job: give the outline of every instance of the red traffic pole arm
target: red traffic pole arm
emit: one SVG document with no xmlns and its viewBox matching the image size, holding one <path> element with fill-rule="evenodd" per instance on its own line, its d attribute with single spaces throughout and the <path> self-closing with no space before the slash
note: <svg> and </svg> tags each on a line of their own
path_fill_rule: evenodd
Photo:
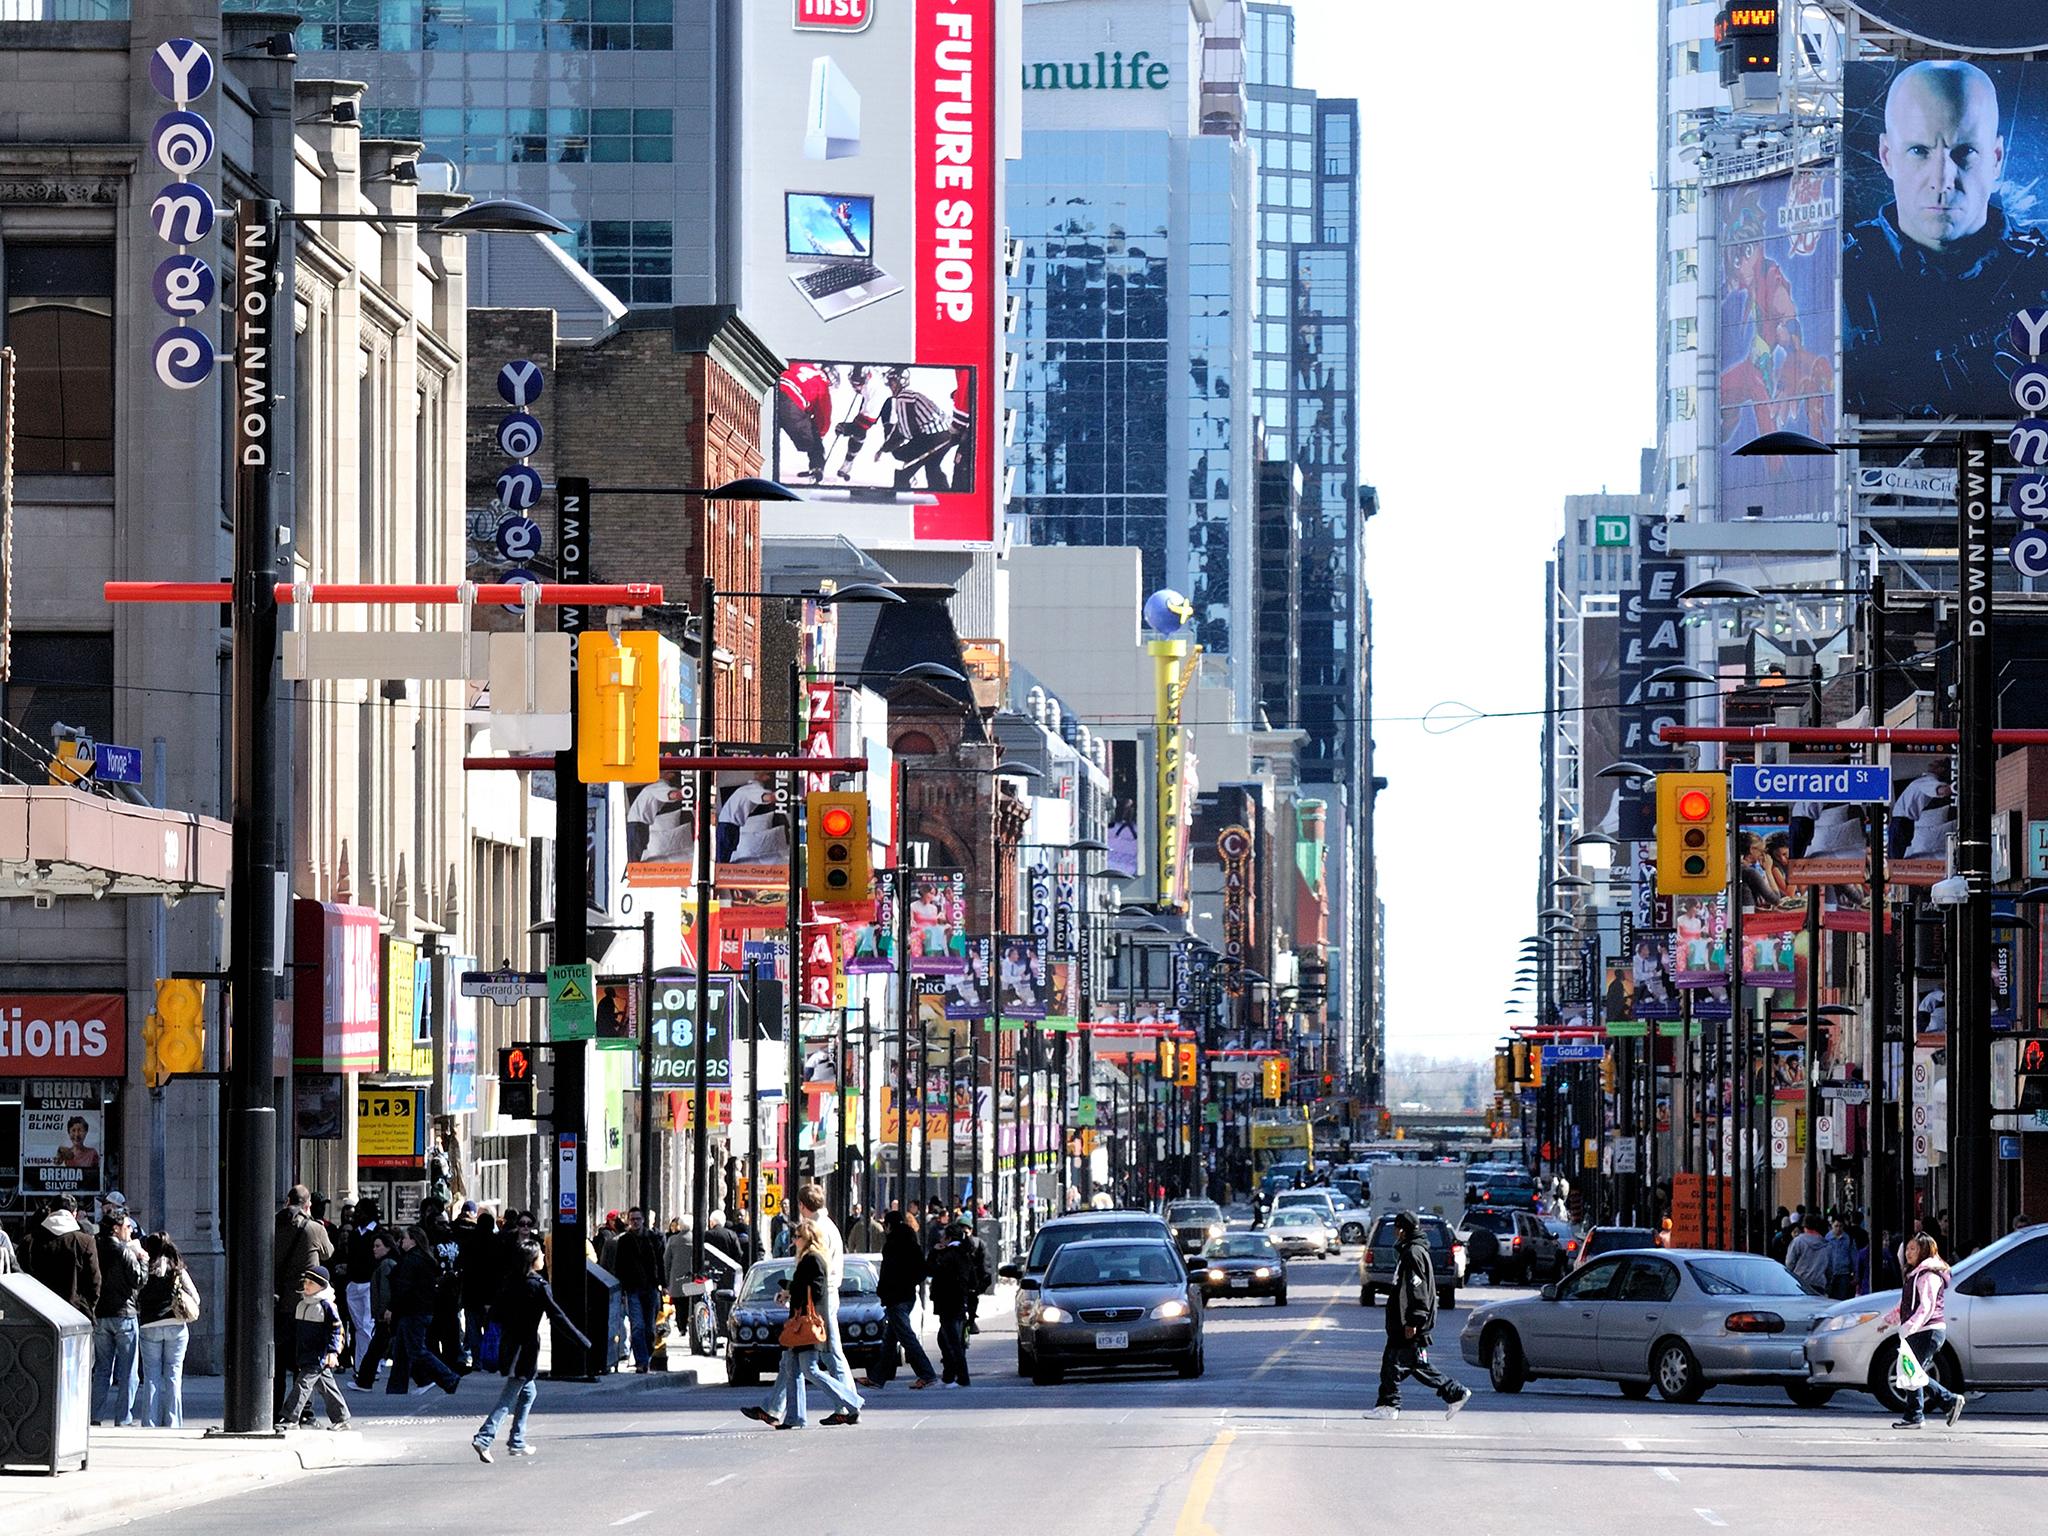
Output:
<svg viewBox="0 0 2048 1536">
<path fill-rule="evenodd" d="M 1773 743 L 1800 746 L 1849 746 L 1885 744 L 1912 747 L 1954 747 L 1958 736 L 1954 729 L 1922 728 L 1840 728 L 1763 725 L 1753 726 L 1685 726 L 1668 724 L 1661 727 L 1658 735 L 1665 744 L 1710 743 L 1734 744 Z M 2048 728 L 2016 728 L 1993 730 L 1993 741 L 2000 746 L 2025 746 L 2048 745 Z"/>
<path fill-rule="evenodd" d="M 728 771 L 795 770 L 810 772 L 866 773 L 871 766 L 866 758 L 840 757 L 812 757 L 793 755 L 723 755 L 701 756 L 665 753 L 659 761 L 663 771 Z M 465 771 L 550 771 L 557 765 L 554 756 L 525 755 L 465 756 L 463 764 Z"/>
<path fill-rule="evenodd" d="M 310 590 L 310 602 L 319 605 L 356 604 L 460 604 L 464 588 L 453 584 L 314 584 Z M 653 606 L 664 602 L 663 588 L 658 583 L 617 584 L 538 584 L 538 603 L 542 606 Z M 114 603 L 227 603 L 233 599 L 230 583 L 109 582 L 104 585 L 104 600 Z M 517 605 L 524 599 L 522 585 L 509 583 L 481 583 L 470 589 L 471 600 L 480 604 Z M 290 583 L 278 583 L 273 591 L 277 603 L 288 606 L 297 602 L 297 589 Z"/>
</svg>

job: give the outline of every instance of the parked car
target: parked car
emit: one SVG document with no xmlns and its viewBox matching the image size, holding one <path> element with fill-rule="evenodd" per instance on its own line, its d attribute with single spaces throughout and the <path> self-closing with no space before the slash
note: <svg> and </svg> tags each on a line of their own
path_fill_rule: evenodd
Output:
<svg viewBox="0 0 2048 1536">
<path fill-rule="evenodd" d="M 1608 1253 L 1640 1248 L 1651 1248 L 1659 1246 L 1659 1234 L 1648 1227 L 1593 1226 L 1587 1230 L 1582 1240 L 1578 1257 L 1581 1264 Z"/>
<path fill-rule="evenodd" d="M 1947 1338 L 1930 1370 L 1953 1391 L 2011 1391 L 2048 1387 L 2048 1226 L 2022 1228 L 1956 1263 L 1945 1307 Z M 1894 1413 L 1901 1405 L 1889 1382 L 1898 1351 L 1896 1323 L 1890 1320 L 1899 1293 L 1889 1290 L 1827 1305 L 1804 1340 L 1804 1357 L 1814 1388 L 1869 1391 Z"/>
<path fill-rule="evenodd" d="M 1057 1384 L 1069 1369 L 1170 1365 L 1184 1378 L 1200 1377 L 1204 1368 L 1201 1294 L 1170 1239 L 1078 1239 L 1064 1244 L 1042 1275 L 1021 1281 L 1018 1338 L 1019 1370 L 1039 1385 Z"/>
<path fill-rule="evenodd" d="M 1338 1251 L 1341 1245 L 1337 1231 L 1315 1206 L 1299 1206 L 1276 1211 L 1267 1223 L 1266 1234 L 1276 1249 L 1283 1255 L 1325 1258 Z"/>
<path fill-rule="evenodd" d="M 1179 1249 L 1185 1255 L 1199 1254 L 1211 1240 L 1223 1236 L 1227 1228 L 1222 1210 L 1215 1203 L 1208 1201 L 1182 1201 L 1170 1203 L 1164 1217 Z"/>
<path fill-rule="evenodd" d="M 1458 1234 L 1465 1244 L 1472 1270 L 1486 1272 L 1495 1284 L 1531 1283 L 1543 1278 L 1561 1278 L 1566 1268 L 1557 1239 L 1543 1222 L 1524 1209 L 1477 1206 L 1466 1209 Z"/>
<path fill-rule="evenodd" d="M 1199 1284 L 1205 1304 L 1217 1300 L 1271 1296 L 1278 1307 L 1288 1305 L 1288 1273 L 1284 1259 L 1268 1237 L 1254 1232 L 1221 1236 L 1205 1245 L 1200 1266 L 1191 1266 L 1190 1272 Z"/>
<path fill-rule="evenodd" d="M 1453 1310 L 1462 1275 L 1462 1248 L 1449 1224 L 1440 1217 L 1424 1213 L 1417 1217 L 1422 1235 L 1429 1244 L 1438 1287 L 1438 1310 Z M 1377 1218 L 1368 1244 L 1360 1259 L 1360 1306 L 1372 1307 L 1379 1292 L 1392 1286 L 1398 1268 L 1393 1214 Z"/>
<path fill-rule="evenodd" d="M 1493 1303 L 1475 1310 L 1460 1333 L 1460 1352 L 1467 1363 L 1485 1367 L 1496 1391 L 1514 1394 L 1532 1379 L 1611 1379 L 1632 1400 L 1647 1397 L 1653 1386 L 1666 1401 L 1689 1404 L 1718 1383 L 1780 1385 L 1796 1405 L 1823 1406 L 1834 1389 L 1810 1382 L 1802 1346 L 1809 1323 L 1831 1303 L 1806 1291 L 1782 1264 L 1760 1256 L 1693 1249 L 1649 1249 L 1607 1254 L 1582 1265 L 1560 1284 L 1544 1286 L 1536 1296 Z"/>
<path fill-rule="evenodd" d="M 727 1334 L 726 1360 L 729 1385 L 751 1386 L 778 1369 L 781 1352 L 779 1335 L 790 1314 L 786 1303 L 777 1296 L 786 1287 L 796 1264 L 792 1259 L 765 1259 L 748 1268 L 735 1301 Z M 870 1257 L 849 1255 L 840 1287 L 840 1327 L 849 1362 L 857 1369 L 874 1369 L 893 1345 L 884 1345 L 884 1310 L 876 1293 L 879 1277 L 877 1261 Z"/>
</svg>

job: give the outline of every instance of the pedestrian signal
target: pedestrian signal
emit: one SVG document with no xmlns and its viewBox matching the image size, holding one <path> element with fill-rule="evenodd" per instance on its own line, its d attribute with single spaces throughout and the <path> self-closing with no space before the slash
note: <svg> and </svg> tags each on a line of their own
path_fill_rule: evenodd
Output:
<svg viewBox="0 0 2048 1536">
<path fill-rule="evenodd" d="M 2048 1111 L 2048 1037 L 2030 1036 L 2018 1040 L 2018 1088 L 2017 1107 L 2022 1113 Z"/>
<path fill-rule="evenodd" d="M 1170 1039 L 1162 1038 L 1157 1042 L 1157 1069 L 1161 1079 L 1172 1079 L 1177 1068 L 1177 1056 L 1174 1042 Z"/>
<path fill-rule="evenodd" d="M 623 632 L 615 638 L 603 630 L 587 630 L 577 636 L 578 712 L 576 738 L 578 776 L 586 783 L 652 783 L 660 777 L 659 641 L 653 631 Z"/>
<path fill-rule="evenodd" d="M 152 1089 L 161 1088 L 171 1075 L 197 1073 L 203 1070 L 204 1040 L 204 984 L 195 980 L 166 979 L 155 984 L 155 1004 L 143 1027 L 145 1084 Z"/>
<path fill-rule="evenodd" d="M 865 794 L 818 792 L 806 797 L 805 846 L 805 886 L 813 902 L 864 901 L 871 893 L 869 809 Z"/>
<path fill-rule="evenodd" d="M 1656 786 L 1657 886 L 1658 895 L 1711 895 L 1724 890 L 1728 881 L 1728 783 L 1721 773 L 1659 773 Z"/>
<path fill-rule="evenodd" d="M 535 1119 L 534 1080 L 534 1050 L 530 1045 L 516 1044 L 499 1050 L 499 1112 L 504 1118 Z"/>
</svg>

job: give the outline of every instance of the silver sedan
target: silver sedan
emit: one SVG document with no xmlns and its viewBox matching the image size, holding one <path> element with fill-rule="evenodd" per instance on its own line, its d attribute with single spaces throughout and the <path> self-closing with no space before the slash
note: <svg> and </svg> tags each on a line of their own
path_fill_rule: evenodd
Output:
<svg viewBox="0 0 2048 1536">
<path fill-rule="evenodd" d="M 1612 1380 L 1629 1398 L 1646 1398 L 1653 1386 L 1666 1401 L 1691 1403 L 1716 1383 L 1781 1385 L 1799 1407 L 1821 1407 L 1834 1389 L 1810 1381 L 1803 1346 L 1810 1321 L 1831 1305 L 1827 1298 L 1810 1293 L 1777 1261 L 1751 1255 L 1687 1249 L 1643 1249 L 1604 1254 L 1538 1294 L 1481 1307 L 1468 1318 L 1459 1340 L 1464 1361 L 1487 1369 L 1495 1390 L 1511 1393 L 1537 1378 Z"/>
<path fill-rule="evenodd" d="M 1320 1259 L 1341 1250 L 1340 1234 L 1323 1216 L 1312 1209 L 1293 1207 L 1278 1210 L 1267 1223 L 1266 1235 L 1284 1257 L 1311 1256 Z"/>
</svg>

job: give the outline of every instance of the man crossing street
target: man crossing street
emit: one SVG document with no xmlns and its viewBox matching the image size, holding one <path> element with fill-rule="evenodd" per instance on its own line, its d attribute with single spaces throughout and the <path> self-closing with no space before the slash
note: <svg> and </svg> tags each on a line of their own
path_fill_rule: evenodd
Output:
<svg viewBox="0 0 2048 1536">
<path fill-rule="evenodd" d="M 1437 1392 L 1446 1405 L 1444 1418 L 1451 1419 L 1470 1401 L 1471 1393 L 1436 1369 L 1426 1357 L 1436 1318 L 1437 1285 L 1429 1248 L 1413 1215 L 1405 1210 L 1395 1216 L 1397 1263 L 1395 1281 L 1389 1291 L 1378 1401 L 1366 1417 L 1391 1421 L 1399 1416 L 1401 1378 L 1410 1377 Z"/>
</svg>

